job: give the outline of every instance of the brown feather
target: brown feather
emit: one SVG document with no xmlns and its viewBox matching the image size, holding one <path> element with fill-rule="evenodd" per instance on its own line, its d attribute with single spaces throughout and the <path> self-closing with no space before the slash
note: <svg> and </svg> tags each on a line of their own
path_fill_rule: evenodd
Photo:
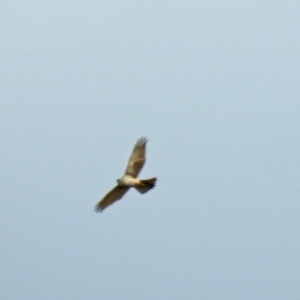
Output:
<svg viewBox="0 0 300 300">
<path fill-rule="evenodd" d="M 116 185 L 118 186 L 115 187 L 109 192 L 105 195 L 103 199 L 99 201 L 99 203 L 95 206 L 95 210 L 98 212 L 102 212 L 105 208 L 109 206 L 115 202 L 121 199 L 124 195 L 129 189 L 129 187 Z"/>
<path fill-rule="evenodd" d="M 143 137 L 137 141 L 137 142 L 134 147 L 127 166 L 125 173 L 127 175 L 129 175 L 135 178 L 137 177 L 144 165 L 146 160 L 146 147 L 147 139 Z"/>
<path fill-rule="evenodd" d="M 155 185 L 157 178 L 154 177 L 154 178 L 140 180 L 140 185 L 136 186 L 135 187 L 139 193 L 143 194 L 148 192 L 149 190 L 154 188 L 155 186 Z"/>
</svg>

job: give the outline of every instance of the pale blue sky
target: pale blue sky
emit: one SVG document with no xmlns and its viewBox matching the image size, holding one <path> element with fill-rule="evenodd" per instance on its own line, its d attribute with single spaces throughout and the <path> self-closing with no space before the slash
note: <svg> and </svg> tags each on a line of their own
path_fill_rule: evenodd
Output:
<svg viewBox="0 0 300 300">
<path fill-rule="evenodd" d="M 0 298 L 11 300 L 95 299 L 150 300 L 214 299 L 227 300 L 300 300 L 300 164 L 300 72 L 300 1 L 29 1 L 2 1 L 0 13 L 0 74 L 1 78 L 0 101 L 0 202 Z M 132 189 L 123 199 L 100 214 L 93 212 L 94 205 L 115 183 L 116 178 L 122 175 L 133 145 L 140 136 L 148 137 L 148 159 L 141 176 L 158 176 L 157 188 L 142 196 Z"/>
</svg>

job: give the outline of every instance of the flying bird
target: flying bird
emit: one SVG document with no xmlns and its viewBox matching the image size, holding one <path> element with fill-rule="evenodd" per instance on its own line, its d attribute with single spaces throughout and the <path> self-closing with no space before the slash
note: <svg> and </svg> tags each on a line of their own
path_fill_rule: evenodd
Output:
<svg viewBox="0 0 300 300">
<path fill-rule="evenodd" d="M 95 207 L 96 212 L 102 212 L 106 208 L 115 202 L 121 199 L 130 188 L 133 187 L 140 193 L 143 194 L 147 192 L 154 187 L 157 179 L 155 177 L 148 179 L 138 179 L 137 177 L 142 169 L 146 161 L 146 144 L 148 140 L 144 137 L 141 137 L 136 143 L 133 149 L 126 168 L 125 173 L 121 178 L 116 180 L 117 184 L 112 190 L 105 195 L 103 199 L 99 201 Z"/>
</svg>

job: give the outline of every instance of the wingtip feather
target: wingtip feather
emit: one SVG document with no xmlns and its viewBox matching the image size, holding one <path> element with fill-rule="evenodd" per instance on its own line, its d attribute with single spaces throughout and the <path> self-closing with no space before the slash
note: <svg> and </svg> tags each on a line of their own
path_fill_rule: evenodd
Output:
<svg viewBox="0 0 300 300">
<path fill-rule="evenodd" d="M 137 144 L 142 145 L 146 144 L 148 141 L 148 139 L 147 138 L 142 136 L 142 137 L 137 140 Z"/>
<path fill-rule="evenodd" d="M 96 212 L 97 213 L 102 213 L 104 209 L 104 207 L 103 209 L 100 205 L 96 205 L 94 209 Z"/>
</svg>

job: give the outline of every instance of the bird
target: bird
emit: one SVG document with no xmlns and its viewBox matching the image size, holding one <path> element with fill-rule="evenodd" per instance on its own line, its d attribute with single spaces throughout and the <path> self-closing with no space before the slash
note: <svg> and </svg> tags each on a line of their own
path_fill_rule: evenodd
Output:
<svg viewBox="0 0 300 300">
<path fill-rule="evenodd" d="M 140 137 L 137 141 L 134 146 L 130 157 L 124 174 L 121 178 L 117 179 L 117 185 L 110 191 L 96 204 L 95 209 L 96 212 L 101 212 L 109 206 L 122 198 L 131 187 L 135 188 L 140 194 L 144 194 L 155 187 L 156 182 L 157 178 L 155 177 L 147 179 L 138 179 L 137 177 L 142 169 L 146 161 L 146 146 L 148 139 L 144 137 Z"/>
</svg>

